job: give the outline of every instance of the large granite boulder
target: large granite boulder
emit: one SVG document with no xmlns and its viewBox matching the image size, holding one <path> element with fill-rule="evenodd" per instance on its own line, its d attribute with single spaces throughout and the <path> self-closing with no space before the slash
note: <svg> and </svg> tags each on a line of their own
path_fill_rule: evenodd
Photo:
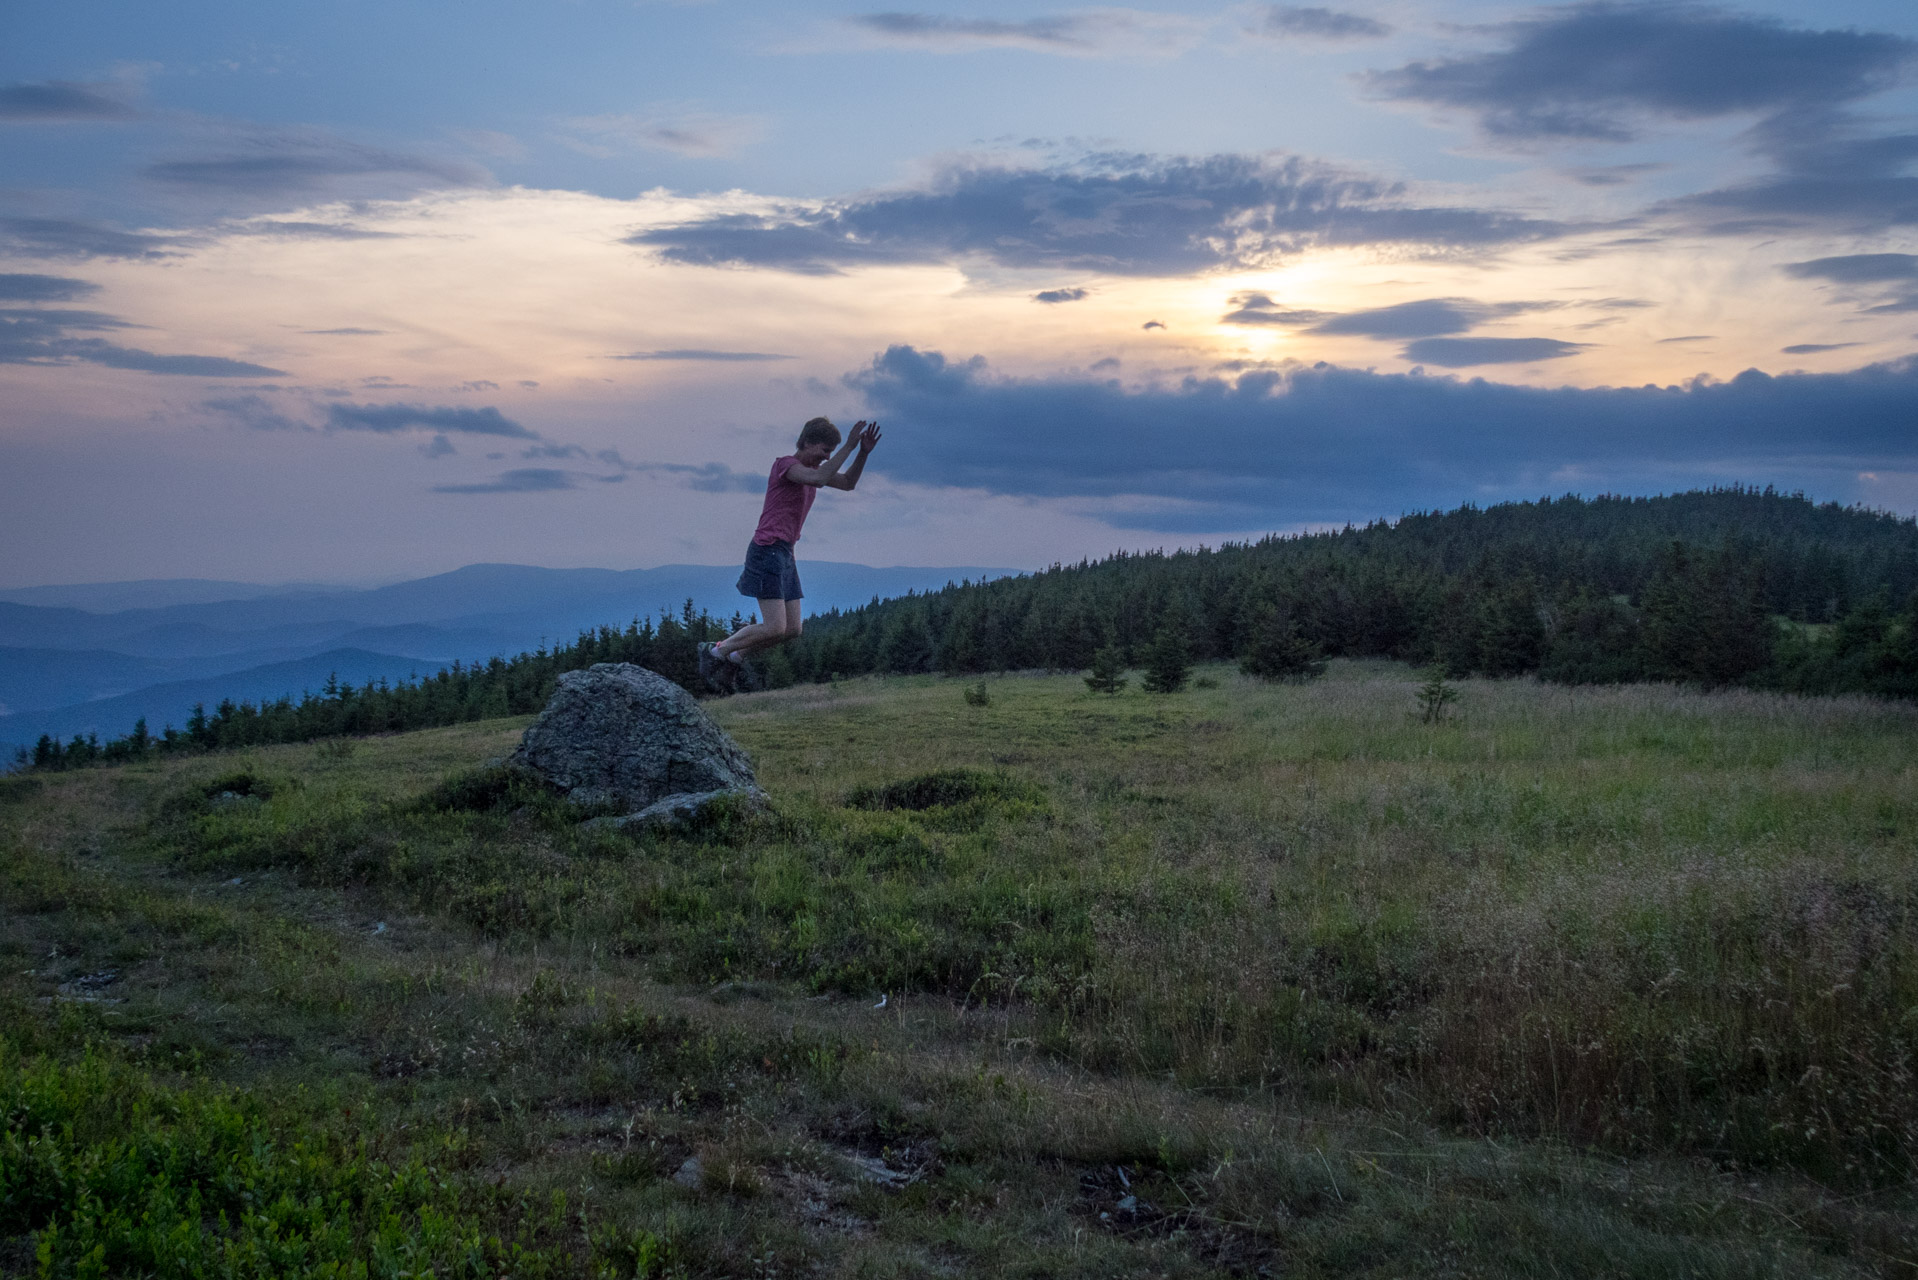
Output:
<svg viewBox="0 0 1918 1280">
<path fill-rule="evenodd" d="M 619 821 L 619 825 L 683 825 L 722 796 L 757 807 L 765 802 L 744 751 L 711 720 L 687 691 L 655 673 L 634 665 L 604 663 L 562 675 L 546 708 L 528 729 L 508 762 L 532 772 L 582 806 L 615 805 L 630 817 L 653 813 L 666 821 Z"/>
</svg>

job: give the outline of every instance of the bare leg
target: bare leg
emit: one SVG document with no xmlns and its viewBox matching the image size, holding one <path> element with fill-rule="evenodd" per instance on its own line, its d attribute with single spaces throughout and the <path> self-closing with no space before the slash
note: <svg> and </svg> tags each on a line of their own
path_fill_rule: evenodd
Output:
<svg viewBox="0 0 1918 1280">
<path fill-rule="evenodd" d="M 769 598 L 758 600 L 761 622 L 746 625 L 714 646 L 715 654 L 728 658 L 735 653 L 743 657 L 775 646 L 798 636 L 802 628 L 800 600 L 787 601 Z"/>
</svg>

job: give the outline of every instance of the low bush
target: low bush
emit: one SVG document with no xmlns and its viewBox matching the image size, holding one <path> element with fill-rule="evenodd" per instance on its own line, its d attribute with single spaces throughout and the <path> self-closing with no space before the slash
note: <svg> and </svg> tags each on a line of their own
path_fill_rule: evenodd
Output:
<svg viewBox="0 0 1918 1280">
<path fill-rule="evenodd" d="M 88 1049 L 75 1062 L 26 1057 L 10 1041 L 0 1043 L 0 1236 L 30 1235 L 42 1277 L 147 1276 L 181 1280 L 268 1275 L 317 1278 L 349 1275 L 564 1276 L 593 1274 L 592 1250 L 560 1195 L 537 1205 L 510 1189 L 456 1174 L 462 1137 L 442 1131 L 406 1150 L 336 1109 L 326 1116 L 300 1115 L 294 1107 L 211 1085 L 163 1086 L 101 1048 Z"/>
</svg>

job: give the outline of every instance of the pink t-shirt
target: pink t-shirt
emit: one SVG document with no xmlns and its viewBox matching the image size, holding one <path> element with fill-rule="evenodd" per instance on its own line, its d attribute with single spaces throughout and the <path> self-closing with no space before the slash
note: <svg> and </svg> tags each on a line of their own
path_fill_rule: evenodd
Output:
<svg viewBox="0 0 1918 1280">
<path fill-rule="evenodd" d="M 769 545 L 777 541 L 797 542 L 804 522 L 817 495 L 817 487 L 788 480 L 785 473 L 797 462 L 796 455 L 787 455 L 777 459 L 771 468 L 761 517 L 752 540 L 756 544 Z"/>
</svg>

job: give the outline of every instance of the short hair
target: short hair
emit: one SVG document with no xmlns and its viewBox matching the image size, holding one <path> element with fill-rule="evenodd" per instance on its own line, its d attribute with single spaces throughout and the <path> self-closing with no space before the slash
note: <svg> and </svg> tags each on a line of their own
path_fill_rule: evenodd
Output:
<svg viewBox="0 0 1918 1280">
<path fill-rule="evenodd" d="M 814 417 L 803 425 L 796 445 L 801 448 L 814 444 L 823 444 L 830 449 L 838 446 L 842 438 L 841 432 L 827 417 Z"/>
</svg>

